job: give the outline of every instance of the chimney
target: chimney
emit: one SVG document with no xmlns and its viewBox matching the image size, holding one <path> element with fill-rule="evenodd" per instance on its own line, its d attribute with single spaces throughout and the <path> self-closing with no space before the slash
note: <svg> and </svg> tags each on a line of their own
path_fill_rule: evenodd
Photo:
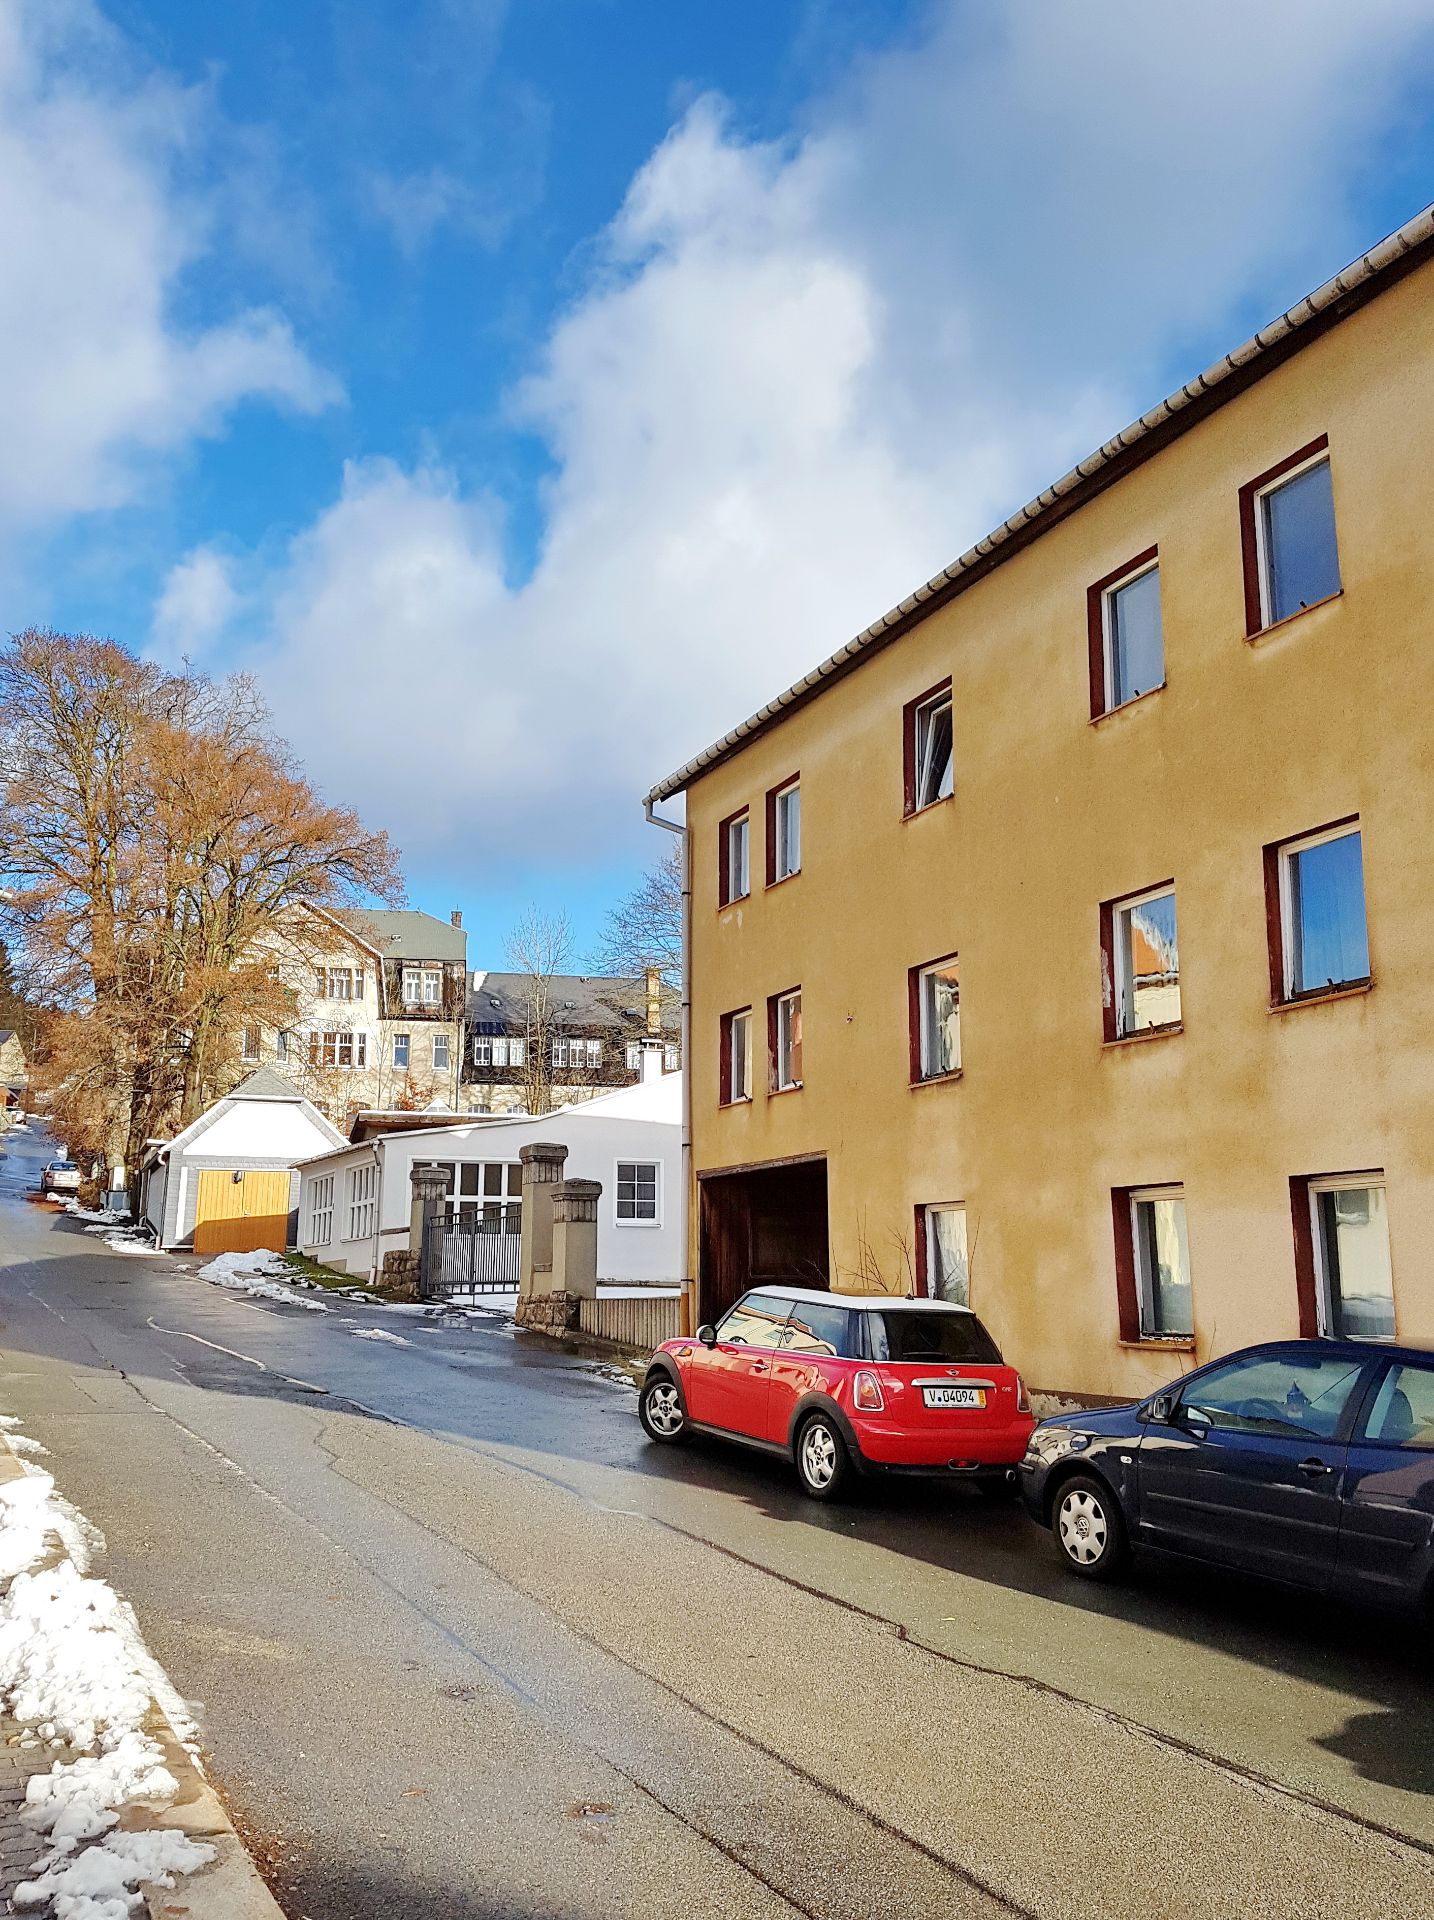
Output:
<svg viewBox="0 0 1434 1920">
<path fill-rule="evenodd" d="M 454 929 L 461 929 L 462 925 L 462 912 L 458 909 L 454 909 L 451 914 L 451 924 Z"/>
<path fill-rule="evenodd" d="M 660 1037 L 662 1029 L 660 986 L 661 976 L 659 967 L 649 965 L 645 971 L 646 999 L 646 1031 L 649 1037 Z"/>
<path fill-rule="evenodd" d="M 651 1039 L 643 1040 L 641 1051 L 640 1070 L 640 1082 L 645 1084 L 662 1078 L 664 1065 L 664 1046 L 660 1039 Z"/>
</svg>

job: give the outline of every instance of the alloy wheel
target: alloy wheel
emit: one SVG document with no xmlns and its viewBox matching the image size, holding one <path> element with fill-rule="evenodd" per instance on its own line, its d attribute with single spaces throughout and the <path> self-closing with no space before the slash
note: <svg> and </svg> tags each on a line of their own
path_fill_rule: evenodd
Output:
<svg viewBox="0 0 1434 1920">
<path fill-rule="evenodd" d="M 831 1431 L 821 1421 L 813 1421 L 808 1426 L 802 1439 L 801 1454 L 802 1471 L 809 1485 L 818 1490 L 825 1490 L 831 1483 L 837 1470 L 837 1447 Z"/>
<path fill-rule="evenodd" d="M 680 1397 L 675 1386 L 668 1381 L 653 1386 L 648 1392 L 646 1404 L 648 1419 L 655 1432 L 664 1437 L 674 1437 L 681 1429 L 684 1419 Z"/>
<path fill-rule="evenodd" d="M 1079 1565 L 1090 1566 L 1098 1562 L 1107 1550 L 1110 1534 L 1108 1519 L 1102 1504 L 1095 1496 L 1084 1488 L 1073 1488 L 1061 1500 L 1058 1517 L 1061 1544 L 1068 1557 Z"/>
</svg>

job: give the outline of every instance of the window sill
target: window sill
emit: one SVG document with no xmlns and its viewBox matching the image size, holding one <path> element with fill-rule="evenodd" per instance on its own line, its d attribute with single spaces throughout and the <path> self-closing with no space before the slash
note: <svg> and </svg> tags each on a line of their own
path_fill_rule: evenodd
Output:
<svg viewBox="0 0 1434 1920">
<path fill-rule="evenodd" d="M 1132 1340 L 1121 1339 L 1118 1344 L 1124 1350 L 1136 1351 L 1181 1352 L 1193 1353 L 1196 1349 L 1196 1343 L 1193 1337 L 1180 1338 L 1151 1337 Z"/>
<path fill-rule="evenodd" d="M 716 911 L 719 915 L 744 904 L 751 898 L 750 888 L 746 893 L 718 903 Z"/>
<path fill-rule="evenodd" d="M 803 1090 L 804 1083 L 799 1081 L 780 1086 L 775 1086 L 769 1089 L 769 1098 L 774 1098 Z"/>
<path fill-rule="evenodd" d="M 1100 712 L 1092 715 L 1089 722 L 1090 726 L 1097 726 L 1142 705 L 1167 689 L 1167 683 L 1162 681 L 1159 685 L 1136 695 L 1117 706 L 1104 709 Z"/>
<path fill-rule="evenodd" d="M 931 814 L 941 807 L 954 803 L 955 796 L 954 792 L 918 807 L 903 808 L 903 819 L 908 821 Z"/>
<path fill-rule="evenodd" d="M 1329 606 L 1343 597 L 1343 587 L 1335 592 L 1253 632 L 1246 635 L 1247 644 L 1254 645 L 1273 635 L 1281 632 L 1292 624 L 1320 608 Z"/>
<path fill-rule="evenodd" d="M 724 1111 L 742 1107 L 749 1107 L 752 1103 L 752 1095 L 745 1095 L 730 1099 L 719 1101 L 719 1110 Z"/>
<path fill-rule="evenodd" d="M 1168 1024 L 1140 1029 L 1128 1034 L 1118 1035 L 1103 1041 L 1103 1051 L 1116 1051 L 1151 1041 L 1175 1036 L 1183 1033 L 1183 1022 L 1173 1022 Z"/>
<path fill-rule="evenodd" d="M 922 1077 L 909 1082 L 910 1089 L 914 1091 L 928 1087 L 949 1084 L 960 1080 L 963 1076 L 963 1069 L 957 1068 L 950 1072 Z"/>
<path fill-rule="evenodd" d="M 1284 1014 L 1294 1010 L 1360 997 L 1371 993 L 1374 984 L 1373 979 L 1342 986 L 1321 992 L 1301 996 L 1272 1003 L 1268 1010 L 1273 1015 Z"/>
<path fill-rule="evenodd" d="M 784 884 L 800 877 L 801 871 L 800 867 L 791 872 L 774 878 L 766 883 L 766 891 L 770 892 Z"/>
</svg>

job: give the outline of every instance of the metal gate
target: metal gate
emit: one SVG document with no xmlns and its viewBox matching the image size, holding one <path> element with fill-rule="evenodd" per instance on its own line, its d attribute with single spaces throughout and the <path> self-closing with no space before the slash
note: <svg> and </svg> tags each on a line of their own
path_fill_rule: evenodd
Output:
<svg viewBox="0 0 1434 1920">
<path fill-rule="evenodd" d="M 501 1292 L 516 1292 L 519 1286 L 521 1237 L 516 1209 L 506 1210 L 504 1219 L 486 1218 L 480 1209 L 463 1209 L 428 1222 L 424 1230 L 420 1270 L 420 1295 L 426 1299 L 457 1299 Z"/>
</svg>

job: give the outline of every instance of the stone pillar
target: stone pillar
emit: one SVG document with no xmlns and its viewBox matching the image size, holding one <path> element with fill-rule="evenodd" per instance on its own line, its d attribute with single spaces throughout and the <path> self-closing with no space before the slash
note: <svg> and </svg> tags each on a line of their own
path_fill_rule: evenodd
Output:
<svg viewBox="0 0 1434 1920">
<path fill-rule="evenodd" d="M 553 1289 L 554 1193 L 562 1179 L 568 1148 L 560 1143 L 535 1142 L 520 1149 L 519 1156 L 523 1168 L 520 1255 L 520 1299 L 549 1292 Z"/>
<path fill-rule="evenodd" d="M 552 1287 L 554 1293 L 579 1298 L 595 1298 L 597 1282 L 597 1216 L 602 1187 L 600 1182 L 575 1177 L 563 1182 L 554 1189 L 553 1210 Z"/>
<path fill-rule="evenodd" d="M 449 1189 L 447 1171 L 431 1165 L 418 1164 L 410 1169 L 411 1200 L 409 1249 L 411 1278 L 421 1284 L 420 1267 L 425 1227 L 440 1220 Z"/>
</svg>

